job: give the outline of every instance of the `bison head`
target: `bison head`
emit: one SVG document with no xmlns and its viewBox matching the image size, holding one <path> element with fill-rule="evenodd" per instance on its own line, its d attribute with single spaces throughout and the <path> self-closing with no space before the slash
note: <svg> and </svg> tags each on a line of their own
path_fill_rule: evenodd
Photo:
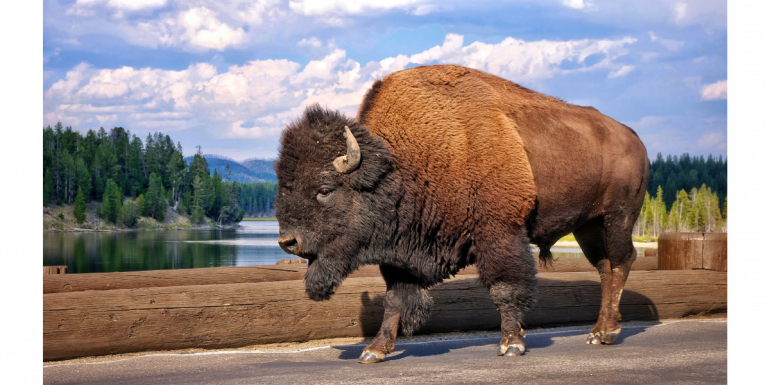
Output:
<svg viewBox="0 0 770 385">
<path fill-rule="evenodd" d="M 380 226 L 388 222 L 394 214 L 393 193 L 393 178 L 389 176 L 393 168 L 393 158 L 381 138 L 372 136 L 367 129 L 335 111 L 326 110 L 316 104 L 307 108 L 300 119 L 289 124 L 283 132 L 276 169 L 278 184 L 275 208 L 280 229 L 279 244 L 288 253 L 297 255 L 308 260 L 308 270 L 305 277 L 306 292 L 312 300 L 328 299 L 347 275 L 363 264 L 372 263 L 371 250 Z"/>
</svg>

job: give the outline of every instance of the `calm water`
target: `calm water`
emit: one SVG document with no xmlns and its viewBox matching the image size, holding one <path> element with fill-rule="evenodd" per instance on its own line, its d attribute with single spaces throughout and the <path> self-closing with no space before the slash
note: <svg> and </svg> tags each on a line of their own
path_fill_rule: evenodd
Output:
<svg viewBox="0 0 770 385">
<path fill-rule="evenodd" d="M 108 272 L 215 267 L 227 266 L 272 265 L 281 259 L 294 257 L 285 253 L 278 245 L 278 221 L 243 221 L 239 229 L 217 230 L 183 230 L 112 232 L 59 233 L 43 233 L 44 253 L 43 265 L 68 265 L 68 273 Z M 553 248 L 552 252 L 555 258 L 584 257 L 580 248 Z M 536 247 L 532 253 L 537 255 Z"/>
<path fill-rule="evenodd" d="M 278 245 L 278 221 L 245 221 L 240 223 L 241 228 L 224 230 L 185 230 L 110 232 L 60 233 L 44 233 L 44 265 L 68 265 L 68 273 L 106 272 L 195 268 L 229 266 L 266 265 L 276 264 L 276 260 L 293 257 L 284 252 Z"/>
</svg>

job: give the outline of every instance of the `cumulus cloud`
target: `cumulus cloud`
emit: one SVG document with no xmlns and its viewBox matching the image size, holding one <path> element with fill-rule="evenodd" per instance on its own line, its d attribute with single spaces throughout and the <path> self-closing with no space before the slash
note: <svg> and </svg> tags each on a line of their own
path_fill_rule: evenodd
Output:
<svg viewBox="0 0 770 385">
<path fill-rule="evenodd" d="M 582 0 L 563 0 L 562 4 L 567 7 L 575 9 L 580 9 L 580 10 L 588 8 L 592 6 L 593 5 L 589 2 L 585 2 Z"/>
<path fill-rule="evenodd" d="M 698 139 L 697 144 L 700 148 L 708 150 L 709 149 L 713 149 L 726 150 L 726 135 L 722 132 L 715 132 L 709 133 L 703 135 Z"/>
<path fill-rule="evenodd" d="M 373 73 L 374 76 L 382 76 L 388 73 L 406 68 L 409 63 L 428 64 L 432 62 L 457 64 L 489 72 L 514 81 L 525 82 L 545 79 L 561 74 L 594 70 L 603 68 L 622 70 L 614 61 L 619 57 L 629 53 L 625 46 L 635 43 L 636 39 L 628 37 L 616 40 L 594 40 L 550 41 L 546 40 L 530 42 L 509 37 L 497 44 L 488 44 L 477 41 L 463 47 L 463 35 L 448 34 L 443 45 L 410 56 L 402 55 L 380 61 L 380 68 Z M 586 65 L 586 59 L 595 55 L 601 59 L 591 65 Z M 561 64 L 568 62 L 578 65 L 572 69 L 563 69 Z"/>
<path fill-rule="evenodd" d="M 664 39 L 660 38 L 652 31 L 648 32 L 651 42 L 657 42 L 663 46 L 668 50 L 672 52 L 676 52 L 682 47 L 684 46 L 684 42 L 670 39 Z"/>
<path fill-rule="evenodd" d="M 149 48 L 172 47 L 195 51 L 218 50 L 243 47 L 250 35 L 256 41 L 262 32 L 270 28 L 289 12 L 285 5 L 281 5 L 280 0 L 234 0 L 226 3 L 212 0 L 184 1 L 170 2 L 166 0 L 79 0 L 64 11 L 64 17 L 53 18 L 47 15 L 45 22 L 71 38 L 75 38 L 86 35 L 103 34 L 117 37 L 130 44 Z M 76 16 L 69 19 L 65 16 Z"/>
<path fill-rule="evenodd" d="M 635 69 L 635 65 L 624 65 L 612 71 L 608 74 L 608 78 L 613 78 L 622 77 L 626 75 Z"/>
<path fill-rule="evenodd" d="M 508 38 L 497 44 L 474 42 L 465 46 L 461 35 L 448 34 L 443 44 L 411 55 L 400 55 L 368 63 L 364 66 L 347 57 L 347 53 L 330 42 L 323 43 L 318 38 L 309 38 L 298 44 L 309 48 L 326 47 L 330 52 L 304 65 L 287 60 L 257 60 L 228 68 L 226 72 L 220 72 L 210 63 L 196 63 L 180 71 L 129 67 L 113 69 L 96 69 L 85 63 L 73 67 L 64 78 L 51 85 L 44 95 L 44 124 L 54 124 L 59 120 L 73 126 L 111 124 L 165 131 L 192 128 L 207 129 L 219 138 L 264 138 L 277 136 L 287 122 L 298 117 L 306 106 L 316 102 L 354 117 L 364 93 L 376 79 L 414 64 L 450 63 L 464 65 L 495 74 L 523 84 L 531 84 L 547 78 L 582 71 L 607 71 L 611 74 L 626 75 L 633 67 L 617 65 L 614 60 L 626 53 L 626 46 L 635 42 L 630 38 L 611 40 L 543 41 L 530 42 Z M 569 69 L 561 68 L 564 62 L 571 62 Z M 589 64 L 585 61 L 589 57 L 598 57 Z"/>
<path fill-rule="evenodd" d="M 297 1 L 289 1 L 289 8 L 295 12 L 310 16 L 311 15 L 344 14 L 359 14 L 368 10 L 406 9 L 417 8 L 416 5 L 428 2 L 425 0 L 392 0 L 388 1 L 372 0 L 328 0 L 324 1 L 310 0 L 301 0 Z M 422 11 L 427 9 L 423 7 Z"/>
<path fill-rule="evenodd" d="M 701 88 L 701 99 L 705 100 L 727 99 L 727 80 L 723 80 L 712 84 L 706 85 Z"/>
<path fill-rule="evenodd" d="M 653 128 L 657 127 L 661 123 L 666 121 L 670 118 L 661 116 L 646 116 L 635 122 L 626 122 L 626 124 L 633 129 L 639 131 L 644 131 Z"/>
</svg>

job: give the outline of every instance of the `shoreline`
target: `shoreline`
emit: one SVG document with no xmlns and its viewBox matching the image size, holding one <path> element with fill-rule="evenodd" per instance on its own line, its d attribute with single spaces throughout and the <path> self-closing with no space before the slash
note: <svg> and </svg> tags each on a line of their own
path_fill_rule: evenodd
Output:
<svg viewBox="0 0 770 385">
<path fill-rule="evenodd" d="M 244 226 L 236 225 L 231 226 L 207 226 L 185 227 L 169 227 L 147 228 L 124 228 L 102 229 L 73 228 L 59 229 L 44 229 L 43 233 L 66 233 L 71 232 L 75 233 L 86 232 L 102 232 L 106 233 L 111 232 L 124 232 L 147 231 L 162 231 L 166 230 L 170 231 L 183 230 L 204 230 L 227 229 L 234 229 L 241 228 Z"/>
</svg>

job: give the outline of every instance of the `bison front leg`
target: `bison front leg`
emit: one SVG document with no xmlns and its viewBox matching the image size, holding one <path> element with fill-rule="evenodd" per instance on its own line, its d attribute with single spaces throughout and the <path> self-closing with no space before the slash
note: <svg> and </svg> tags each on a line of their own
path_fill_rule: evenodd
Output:
<svg viewBox="0 0 770 385">
<path fill-rule="evenodd" d="M 365 348 L 359 359 L 358 363 L 374 363 L 383 361 L 387 355 L 394 351 L 398 329 L 400 324 L 403 334 L 408 336 L 417 330 L 428 318 L 432 304 L 432 300 L 425 289 L 415 283 L 393 282 L 389 280 L 389 276 L 384 270 L 383 272 L 388 288 L 383 302 L 385 311 L 381 328 L 370 345 Z"/>
</svg>

